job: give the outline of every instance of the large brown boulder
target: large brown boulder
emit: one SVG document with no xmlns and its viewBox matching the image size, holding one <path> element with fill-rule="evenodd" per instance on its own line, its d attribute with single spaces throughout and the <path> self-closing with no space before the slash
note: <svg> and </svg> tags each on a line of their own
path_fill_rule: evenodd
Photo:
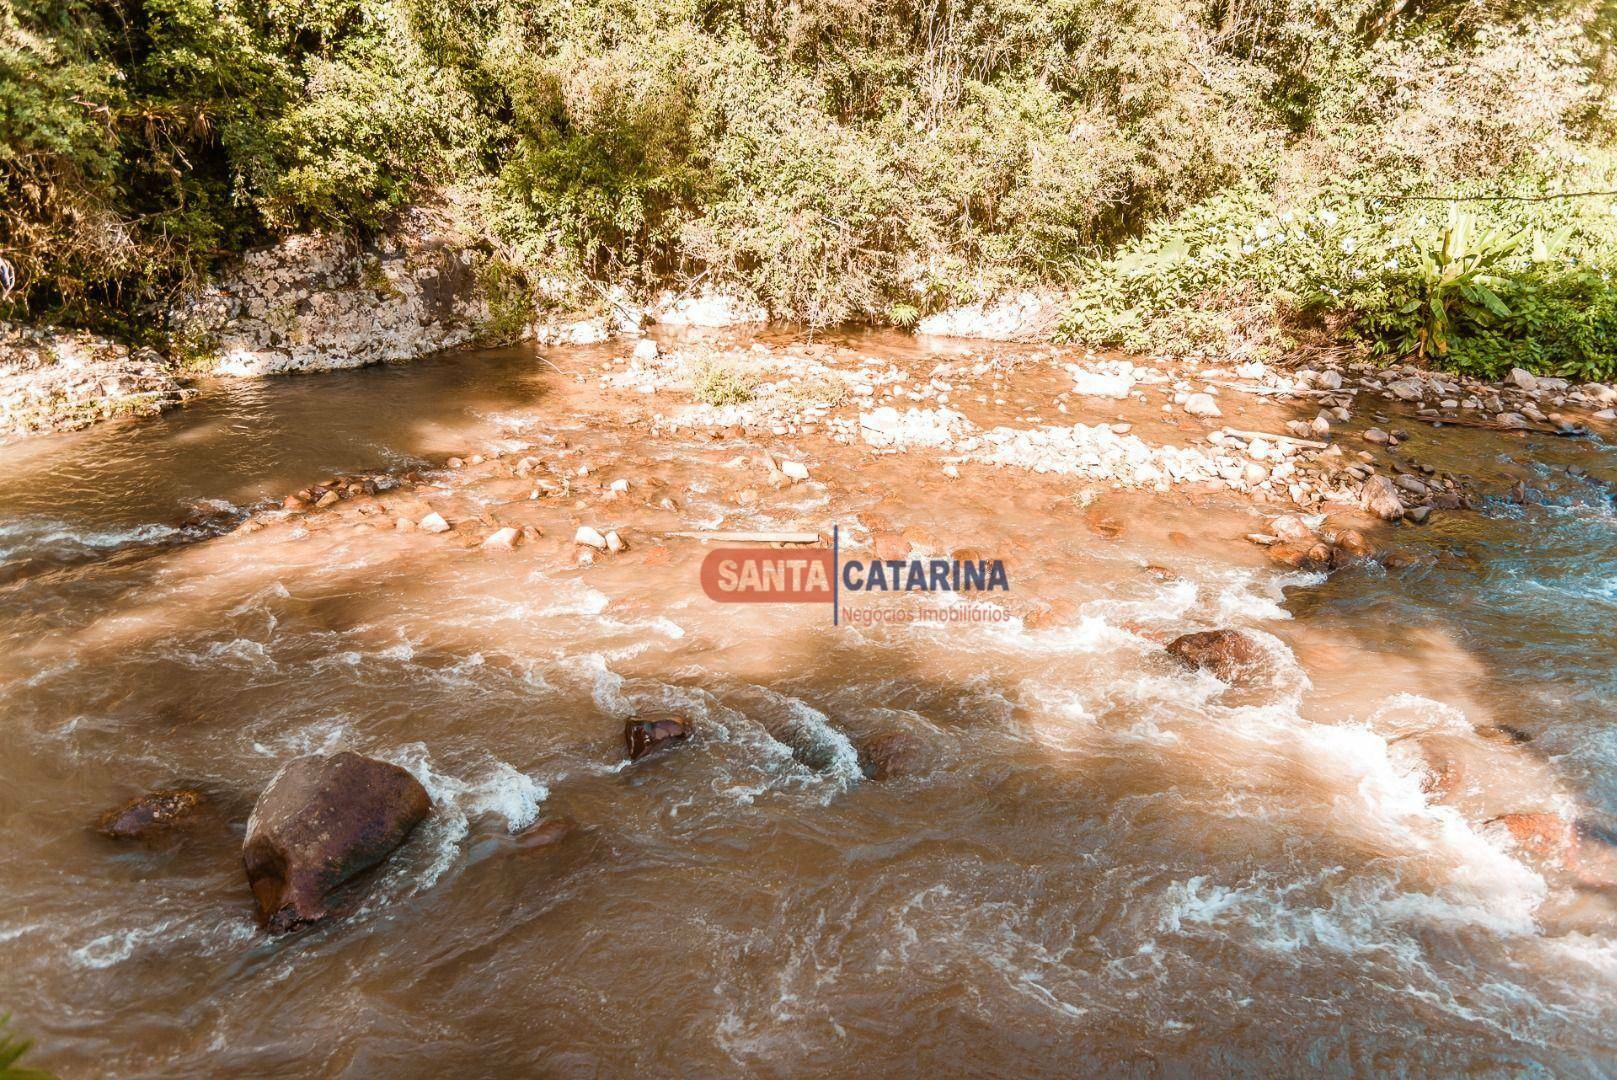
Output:
<svg viewBox="0 0 1617 1080">
<path fill-rule="evenodd" d="M 1219 629 L 1209 631 L 1186 634 L 1175 639 L 1166 646 L 1167 652 L 1189 667 L 1206 670 L 1225 682 L 1229 682 L 1258 666 L 1265 657 L 1258 640 L 1241 630 Z"/>
<path fill-rule="evenodd" d="M 692 725 L 687 719 L 673 715 L 658 715 L 644 718 L 633 718 L 625 722 L 624 735 L 627 752 L 632 762 L 665 747 L 683 741 L 690 736 Z"/>
<path fill-rule="evenodd" d="M 263 921 L 271 931 L 282 931 L 326 917 L 330 893 L 359 874 L 383 861 L 430 811 L 432 802 L 425 789 L 406 769 L 345 750 L 329 756 L 313 755 L 287 762 L 260 796 L 249 819 L 243 850 L 245 869 Z"/>
<path fill-rule="evenodd" d="M 195 815 L 203 801 L 201 794 L 194 789 L 153 791 L 137 797 L 104 813 L 98 820 L 97 829 L 106 836 L 121 840 L 148 840 L 182 823 Z"/>
</svg>

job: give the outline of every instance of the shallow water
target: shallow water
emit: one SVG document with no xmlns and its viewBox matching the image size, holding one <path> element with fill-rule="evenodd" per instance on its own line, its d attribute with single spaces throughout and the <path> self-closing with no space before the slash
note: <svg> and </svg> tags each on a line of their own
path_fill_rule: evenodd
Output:
<svg viewBox="0 0 1617 1080">
<path fill-rule="evenodd" d="M 1441 556 L 1413 571 L 1283 575 L 1235 539 L 1259 520 L 1243 508 L 1104 494 L 1098 504 L 1127 525 L 1115 540 L 1086 528 L 1070 481 L 982 470 L 948 483 L 916 460 L 813 447 L 816 480 L 738 511 L 722 463 L 747 447 L 644 434 L 584 387 L 520 350 L 397 368 L 219 386 L 169 418 L 11 447 L 0 486 L 0 858 L 0 1002 L 39 1043 L 36 1063 L 67 1075 L 560 1073 L 736 1074 L 1415 1071 L 1608 1073 L 1617 1061 L 1617 948 L 1610 895 L 1569 884 L 1480 823 L 1504 810 L 1562 808 L 1595 822 L 1617 814 L 1612 628 L 1617 586 L 1609 486 L 1565 475 L 1567 457 L 1610 478 L 1617 458 L 1597 446 L 1502 447 L 1449 432 L 1457 454 L 1515 454 L 1550 505 L 1490 501 L 1482 515 L 1451 514 L 1410 541 Z M 1069 601 L 1072 617 L 1049 624 L 910 628 L 835 626 L 821 607 L 711 605 L 696 585 L 701 549 L 648 542 L 584 570 L 573 565 L 565 520 L 600 520 L 612 507 L 558 508 L 542 542 L 501 557 L 380 530 L 288 526 L 200 541 L 166 531 L 205 499 L 244 509 L 333 472 L 424 464 L 503 440 L 677 494 L 682 518 L 710 528 L 840 524 L 857 554 L 877 513 L 939 553 L 966 546 L 1008 558 L 1015 597 Z M 287 757 L 345 746 L 405 764 L 434 794 L 435 814 L 335 921 L 273 939 L 255 927 L 238 851 L 251 801 Z M 215 805 L 208 820 L 155 847 L 122 848 L 88 830 L 98 811 L 145 789 L 199 784 Z M 1240 692 L 1166 661 L 1162 640 L 1221 624 L 1262 630 L 1273 658 L 1266 681 Z M 620 762 L 623 717 L 667 708 L 696 717 L 696 741 L 629 769 Z M 860 779 L 855 744 L 894 728 L 922 736 L 929 754 L 917 775 L 880 783 Z M 1427 795 L 1414 745 L 1446 740 L 1475 780 L 1451 803 Z M 580 829 L 555 848 L 520 850 L 511 831 L 562 814 Z M 445 472 L 442 499 L 494 513 L 491 490 Z M 883 337 L 854 340 L 886 357 L 926 354 Z M 1534 736 L 1518 745 L 1473 733 L 1502 723 Z M 547 352 L 568 373 L 602 353 Z"/>
</svg>

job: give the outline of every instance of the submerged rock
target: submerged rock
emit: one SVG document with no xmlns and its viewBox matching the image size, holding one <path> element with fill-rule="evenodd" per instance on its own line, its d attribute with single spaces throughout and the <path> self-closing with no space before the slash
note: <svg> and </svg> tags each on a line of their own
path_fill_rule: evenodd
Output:
<svg viewBox="0 0 1617 1080">
<path fill-rule="evenodd" d="M 1523 851 L 1557 865 L 1564 865 L 1570 860 L 1576 835 L 1571 823 L 1556 813 L 1546 812 L 1518 812 L 1505 814 L 1490 820 L 1486 825 L 1502 827 Z"/>
<path fill-rule="evenodd" d="M 1617 832 L 1588 821 L 1572 821 L 1554 812 L 1519 812 L 1502 815 L 1487 822 L 1488 826 L 1504 829 L 1522 853 L 1549 866 L 1567 871 L 1580 887 L 1601 890 L 1617 888 Z"/>
<path fill-rule="evenodd" d="M 1266 550 L 1271 561 L 1297 570 L 1327 570 L 1342 563 L 1331 546 L 1319 541 L 1292 541 L 1272 545 Z"/>
<path fill-rule="evenodd" d="M 1334 538 L 1335 548 L 1352 558 L 1369 558 L 1375 554 L 1375 547 L 1356 529 L 1342 529 L 1337 532 Z"/>
<path fill-rule="evenodd" d="M 198 811 L 203 801 L 201 793 L 190 789 L 154 791 L 137 797 L 101 815 L 97 823 L 97 830 L 108 837 L 123 840 L 142 840 L 150 838 L 188 820 Z"/>
<path fill-rule="evenodd" d="M 910 775 L 918 771 L 924 763 L 925 746 L 921 739 L 907 731 L 896 730 L 881 733 L 866 740 L 858 746 L 858 757 L 861 770 L 866 778 L 878 782 Z"/>
<path fill-rule="evenodd" d="M 635 761 L 671 744 L 684 741 L 691 733 L 692 725 L 687 719 L 671 715 L 660 715 L 652 717 L 630 719 L 625 722 L 624 738 L 630 760 Z"/>
<path fill-rule="evenodd" d="M 259 797 L 247 826 L 242 858 L 262 921 L 272 931 L 281 932 L 329 915 L 329 894 L 357 875 L 383 861 L 431 811 L 431 799 L 417 779 L 402 767 L 346 751 L 327 756 L 311 755 L 287 762 Z"/>
<path fill-rule="evenodd" d="M 1265 657 L 1256 639 L 1243 631 L 1230 629 L 1219 629 L 1182 635 L 1166 645 L 1167 652 L 1191 668 L 1206 670 L 1223 681 L 1231 681 L 1260 663 Z"/>
<path fill-rule="evenodd" d="M 575 824 L 571 819 L 564 817 L 551 817 L 535 823 L 515 834 L 516 844 L 523 850 L 532 850 L 552 846 L 566 839 L 575 829 Z"/>
</svg>

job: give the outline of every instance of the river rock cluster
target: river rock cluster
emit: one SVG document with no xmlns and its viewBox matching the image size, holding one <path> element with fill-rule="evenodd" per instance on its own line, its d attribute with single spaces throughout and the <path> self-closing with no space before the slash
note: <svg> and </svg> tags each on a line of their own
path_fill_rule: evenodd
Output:
<svg viewBox="0 0 1617 1080">
<path fill-rule="evenodd" d="M 442 222 L 418 209 L 415 220 L 365 243 L 348 236 L 313 234 L 293 236 L 272 246 L 245 254 L 219 278 L 184 298 L 170 314 L 172 325 L 198 351 L 216 356 L 218 373 L 239 376 L 344 368 L 410 358 L 472 342 L 490 316 L 489 294 L 480 270 L 488 258 Z"/>
<path fill-rule="evenodd" d="M 132 348 L 89 333 L 25 328 L 0 322 L 0 438 L 77 428 L 111 417 L 153 415 L 186 402 L 195 393 L 176 379 L 162 356 L 152 348 Z"/>
<path fill-rule="evenodd" d="M 1384 369 L 1361 362 L 1287 369 L 1252 360 L 1232 365 L 1083 355 L 1066 362 L 1058 354 L 941 356 L 929 372 L 909 373 L 880 356 L 819 344 L 724 346 L 690 344 L 667 350 L 644 340 L 630 356 L 612 361 L 600 382 L 612 389 L 659 397 L 651 421 L 655 430 L 706 429 L 718 436 L 798 436 L 822 432 L 835 441 L 865 446 L 877 452 L 936 451 L 952 474 L 965 462 L 1076 477 L 1117 487 L 1165 491 L 1178 485 L 1284 502 L 1312 512 L 1326 507 L 1359 509 L 1387 521 L 1424 522 L 1436 510 L 1466 505 L 1464 481 L 1392 452 L 1408 437 L 1388 416 L 1371 415 L 1378 425 L 1354 434 L 1355 411 L 1370 394 L 1417 407 L 1416 419 L 1507 429 L 1547 421 L 1546 431 L 1576 432 L 1577 426 L 1559 413 L 1540 410 L 1571 404 L 1587 408 L 1617 400 L 1617 391 L 1596 383 L 1570 389 L 1565 380 L 1536 378 L 1519 371 L 1502 386 L 1437 376 L 1404 366 Z M 1056 365 L 1071 378 L 1070 389 L 1041 406 L 1027 406 L 1021 422 L 980 426 L 971 419 L 972 403 L 1003 408 L 1015 372 Z M 1190 420 L 1190 437 L 1148 438 L 1127 421 L 1048 423 L 1037 413 L 1108 410 L 1112 405 L 1159 406 L 1164 417 Z M 1251 432 L 1230 419 L 1256 400 L 1304 406 L 1303 416 Z M 704 399 L 704 386 L 716 371 L 726 393 Z M 1484 415 L 1467 422 L 1463 413 L 1472 407 Z"/>
<path fill-rule="evenodd" d="M 1008 341 L 1026 341 L 1045 340 L 1053 333 L 1066 308 L 1065 299 L 1056 293 L 1025 291 L 996 299 L 952 307 L 920 319 L 915 330 L 921 335 Z"/>
</svg>

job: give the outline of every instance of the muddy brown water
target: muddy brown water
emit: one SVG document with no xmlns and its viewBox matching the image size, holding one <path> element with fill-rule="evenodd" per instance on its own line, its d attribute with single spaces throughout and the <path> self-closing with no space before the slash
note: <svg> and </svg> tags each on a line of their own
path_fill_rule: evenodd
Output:
<svg viewBox="0 0 1617 1080">
<path fill-rule="evenodd" d="M 511 351 L 316 377 L 222 384 L 165 419 L 8 446 L 0 488 L 0 1005 L 39 1043 L 30 1060 L 65 1075 L 736 1075 L 1450 1072 L 1608 1074 L 1617 1064 L 1617 951 L 1611 897 L 1536 862 L 1482 822 L 1505 811 L 1552 809 L 1599 822 L 1617 812 L 1611 620 L 1617 601 L 1606 449 L 1419 430 L 1425 452 L 1521 473 L 1545 495 L 1525 508 L 1500 499 L 1394 538 L 1427 560 L 1401 573 L 1284 574 L 1238 538 L 1264 519 L 1235 502 L 1089 491 L 1069 480 L 968 467 L 953 481 L 923 454 L 878 455 L 812 438 L 771 439 L 774 452 L 810 461 L 813 480 L 776 492 L 733 463 L 754 441 L 651 434 L 588 379 L 610 350 Z M 251 801 L 287 757 L 341 746 L 404 763 L 434 794 L 433 818 L 321 928 L 272 939 L 256 928 L 238 854 Z M 822 605 L 713 605 L 697 584 L 702 547 L 661 536 L 672 529 L 835 526 L 856 558 L 888 531 L 930 555 L 967 547 L 1008 561 L 1010 623 L 836 627 Z M 173 526 L 203 502 L 228 515 L 340 471 L 420 466 L 491 447 L 536 455 L 580 477 L 573 498 L 535 500 L 499 472 L 442 471 L 393 506 L 444 509 L 458 529 L 438 539 L 335 513 L 200 541 Z M 1181 632 L 1229 624 L 1261 631 L 1273 659 L 1265 681 L 1238 691 L 1167 661 L 1160 644 Z M 119 846 L 89 830 L 98 812 L 141 790 L 199 785 L 212 809 L 191 827 L 153 845 Z M 674 752 L 624 766 L 622 719 L 664 709 L 695 717 L 698 737 Z M 926 745 L 917 773 L 879 783 L 860 778 L 857 744 L 897 729 Z M 579 568 L 569 541 L 578 522 L 623 526 L 632 550 Z M 482 515 L 545 533 L 512 554 L 482 553 L 461 532 Z M 1463 763 L 1461 789 L 1445 800 L 1423 792 L 1423 746 Z M 511 831 L 559 815 L 579 826 L 561 845 L 525 851 Z M 869 334 L 843 344 L 925 368 L 927 347 Z M 1477 735 L 1498 723 L 1526 731 L 1528 743 Z"/>
</svg>

